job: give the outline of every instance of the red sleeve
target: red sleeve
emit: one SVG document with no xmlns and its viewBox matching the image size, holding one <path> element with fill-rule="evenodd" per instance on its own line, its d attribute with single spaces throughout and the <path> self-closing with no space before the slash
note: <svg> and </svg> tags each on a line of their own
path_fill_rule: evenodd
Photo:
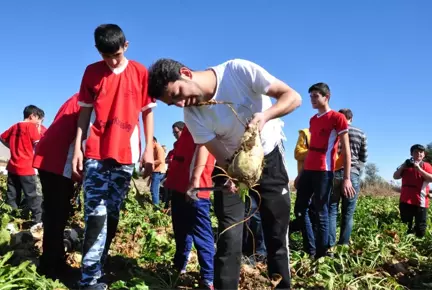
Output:
<svg viewBox="0 0 432 290">
<path fill-rule="evenodd" d="M 424 162 L 424 166 L 423 167 L 426 172 L 430 174 L 432 174 L 432 165 L 426 162 Z"/>
<path fill-rule="evenodd" d="M 78 104 L 83 107 L 91 107 L 93 106 L 94 98 L 94 86 L 90 85 L 92 84 L 91 79 L 90 80 L 91 75 L 89 67 L 87 67 L 84 73 L 81 83 L 78 99 Z"/>
<path fill-rule="evenodd" d="M 348 131 L 348 124 L 346 118 L 343 114 L 339 113 L 336 113 L 335 116 L 336 117 L 335 124 L 335 128 L 337 132 L 338 135 L 347 131 Z"/>
<path fill-rule="evenodd" d="M 141 111 L 143 112 L 147 110 L 156 106 L 156 100 L 149 96 L 148 93 L 148 73 L 147 69 L 144 68 L 143 78 L 142 93 L 142 106 Z"/>
<path fill-rule="evenodd" d="M 0 137 L 4 142 L 9 143 L 9 139 L 11 134 L 12 128 L 11 126 L 9 129 L 2 133 Z"/>
<path fill-rule="evenodd" d="M 29 132 L 29 135 L 33 144 L 36 143 L 40 140 L 40 134 L 38 129 L 36 125 L 30 124 L 29 124 L 28 128 Z"/>
</svg>

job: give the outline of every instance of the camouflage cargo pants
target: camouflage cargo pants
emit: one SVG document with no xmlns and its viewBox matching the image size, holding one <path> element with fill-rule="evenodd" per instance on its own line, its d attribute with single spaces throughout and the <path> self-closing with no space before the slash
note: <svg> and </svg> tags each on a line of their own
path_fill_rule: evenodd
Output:
<svg viewBox="0 0 432 290">
<path fill-rule="evenodd" d="M 123 165 L 119 164 L 113 160 L 104 160 L 102 161 L 90 159 L 85 162 L 85 174 L 83 183 L 84 191 L 84 202 L 85 228 L 81 267 L 82 275 L 80 285 L 85 286 L 96 284 L 103 275 L 103 265 L 112 240 L 114 238 L 118 223 L 120 208 L 123 201 L 127 193 L 133 171 L 134 165 Z"/>
</svg>

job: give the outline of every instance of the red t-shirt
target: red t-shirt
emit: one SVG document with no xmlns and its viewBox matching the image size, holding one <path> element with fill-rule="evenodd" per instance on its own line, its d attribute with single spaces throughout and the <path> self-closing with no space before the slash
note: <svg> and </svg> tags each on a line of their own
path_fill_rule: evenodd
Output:
<svg viewBox="0 0 432 290">
<path fill-rule="evenodd" d="M 194 142 L 192 136 L 186 126 L 185 126 L 180 137 L 175 144 L 175 153 L 170 165 L 169 172 L 164 186 L 169 189 L 184 193 L 186 193 L 191 177 L 192 172 L 194 168 L 198 150 L 198 146 Z M 212 174 L 215 163 L 215 159 L 213 155 L 209 154 L 206 165 L 200 178 L 200 187 L 213 187 Z M 200 198 L 204 198 L 208 199 L 210 196 L 210 191 L 201 191 L 196 195 Z"/>
<path fill-rule="evenodd" d="M 70 178 L 72 178 L 72 169 L 71 165 L 74 148 L 74 141 L 76 133 L 80 107 L 78 104 L 78 94 L 75 94 L 70 98 L 61 106 L 56 115 L 53 122 L 47 130 L 36 147 L 33 167 Z"/>
<path fill-rule="evenodd" d="M 6 169 L 10 173 L 22 176 L 35 175 L 36 173 L 32 165 L 34 154 L 34 147 L 40 139 L 40 134 L 36 123 L 25 122 L 20 122 L 12 126 L 2 134 L 0 138 L 5 142 L 9 144 L 10 152 L 11 156 Z"/>
<path fill-rule="evenodd" d="M 425 208 L 429 208 L 429 183 L 425 181 L 419 172 L 413 167 L 405 168 L 402 172 L 402 183 L 400 201 L 409 204 L 419 206 Z M 432 174 L 432 165 L 424 161 L 422 167 L 428 173 Z"/>
<path fill-rule="evenodd" d="M 92 64 L 87 67 L 83 76 L 78 100 L 81 107 L 93 107 L 93 110 L 87 135 L 87 140 L 83 145 L 85 157 L 98 160 L 102 160 L 111 158 L 122 164 L 134 164 L 140 159 L 140 143 L 139 116 L 141 112 L 156 106 L 156 102 L 147 95 L 148 83 L 148 70 L 138 62 L 128 60 L 124 67 L 112 69 L 103 61 Z"/>
<path fill-rule="evenodd" d="M 45 136 L 44 135 L 47 130 L 47 129 L 44 125 L 40 125 L 40 134 L 41 138 Z"/>
<path fill-rule="evenodd" d="M 325 171 L 334 171 L 335 167 L 335 163 L 338 144 L 340 134 L 348 131 L 348 124 L 344 115 L 335 111 L 331 110 L 321 115 L 315 115 L 310 120 L 310 126 L 309 130 L 311 135 L 309 150 L 304 165 L 304 170 Z"/>
</svg>

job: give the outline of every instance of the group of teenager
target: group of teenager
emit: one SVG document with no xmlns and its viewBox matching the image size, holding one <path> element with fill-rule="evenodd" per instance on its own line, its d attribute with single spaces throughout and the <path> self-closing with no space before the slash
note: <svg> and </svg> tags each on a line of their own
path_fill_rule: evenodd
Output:
<svg viewBox="0 0 432 290">
<path fill-rule="evenodd" d="M 183 108 L 184 120 L 172 125 L 173 133 L 177 140 L 170 158 L 164 187 L 170 189 L 173 225 L 176 244 L 174 266 L 180 274 L 185 271 L 192 245 L 196 246 L 201 272 L 200 289 L 238 289 L 241 263 L 243 232 L 246 207 L 237 192 L 236 184 L 222 174 L 233 154 L 237 149 L 244 132 L 244 123 L 259 126 L 264 152 L 264 166 L 259 184 L 254 188 L 260 195 L 260 203 L 255 191 L 249 193 L 259 210 L 266 253 L 269 276 L 278 275 L 282 278 L 276 288 L 291 289 L 291 276 L 289 262 L 288 235 L 291 205 L 288 174 L 286 168 L 281 117 L 291 113 L 303 102 L 299 93 L 255 63 L 240 59 L 230 60 L 202 71 L 195 71 L 180 62 L 170 59 L 159 59 L 148 69 L 138 62 L 126 58 L 125 53 L 129 45 L 121 28 L 113 23 L 97 26 L 94 33 L 95 45 L 103 60 L 87 66 L 81 81 L 80 90 L 62 105 L 49 128 L 40 136 L 38 123 L 41 118 L 37 111 L 25 112 L 25 123 L 9 135 L 2 135 L 2 142 L 13 148 L 27 148 L 17 153 L 19 158 L 31 160 L 24 167 L 38 170 L 43 192 L 43 210 L 44 238 L 39 270 L 47 276 L 56 277 L 66 265 L 63 243 L 63 232 L 69 215 L 75 183 L 82 183 L 84 194 L 84 212 L 85 226 L 82 253 L 80 289 L 108 289 L 103 279 L 103 269 L 111 243 L 116 233 L 121 205 L 128 191 L 135 163 L 139 161 L 146 177 L 156 173 L 153 110 L 157 101 Z M 329 242 L 329 225 L 336 221 L 328 216 L 337 206 L 337 201 L 329 205 L 334 180 L 338 180 L 339 195 L 350 200 L 358 193 L 357 164 L 351 154 L 358 144 L 350 144 L 350 139 L 359 138 L 343 113 L 330 109 L 329 104 L 331 94 L 327 83 L 316 83 L 309 88 L 312 106 L 318 113 L 310 119 L 307 155 L 301 172 L 296 180 L 297 196 L 294 212 L 303 233 L 306 250 L 316 257 L 328 256 Z M 214 210 L 219 224 L 215 250 L 210 218 L 210 191 L 198 189 L 214 187 Z M 209 100 L 232 103 L 237 115 L 228 107 L 219 105 L 194 106 Z M 139 117 L 141 113 L 142 117 L 145 146 L 141 155 Z M 13 139 L 20 134 L 32 136 L 29 144 Z M 340 170 L 336 170 L 336 157 L 339 151 L 341 158 Z M 347 220 L 345 227 L 349 228 L 353 221 Z M 189 194 L 198 188 L 197 197 Z"/>
</svg>

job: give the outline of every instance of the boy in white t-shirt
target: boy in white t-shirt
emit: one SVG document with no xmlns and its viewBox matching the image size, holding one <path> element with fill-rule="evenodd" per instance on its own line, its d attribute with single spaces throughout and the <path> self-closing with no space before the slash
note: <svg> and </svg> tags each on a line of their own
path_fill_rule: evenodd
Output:
<svg viewBox="0 0 432 290">
<path fill-rule="evenodd" d="M 265 156 L 265 168 L 256 190 L 260 193 L 262 200 L 260 210 L 268 255 L 268 267 L 270 275 L 280 274 L 282 279 L 277 288 L 290 289 L 289 254 L 287 240 L 287 233 L 290 211 L 290 197 L 282 143 L 283 138 L 281 117 L 292 112 L 301 104 L 301 97 L 297 92 L 256 64 L 245 60 L 235 59 L 203 71 L 193 71 L 177 61 L 169 59 L 160 59 L 149 69 L 149 95 L 169 105 L 184 107 L 185 122 L 197 144 L 204 144 L 217 161 L 218 166 L 226 169 L 227 161 L 238 147 L 245 129 L 242 123 L 254 124 L 259 123 Z M 214 191 L 214 205 L 220 232 L 234 224 L 238 224 L 219 237 L 215 259 L 215 274 L 214 285 L 216 289 L 237 289 L 239 280 L 240 266 L 242 251 L 242 236 L 245 205 L 241 200 L 233 185 L 228 192 Z M 242 122 L 238 120 L 229 107 L 223 105 L 201 106 L 193 106 L 199 102 L 209 100 L 232 102 Z M 221 186 L 226 182 L 226 178 L 214 178 L 215 186 Z M 270 96 L 277 100 L 273 106 Z M 250 196 L 256 198 L 254 192 L 250 191 Z M 216 169 L 214 175 L 218 173 Z"/>
</svg>

